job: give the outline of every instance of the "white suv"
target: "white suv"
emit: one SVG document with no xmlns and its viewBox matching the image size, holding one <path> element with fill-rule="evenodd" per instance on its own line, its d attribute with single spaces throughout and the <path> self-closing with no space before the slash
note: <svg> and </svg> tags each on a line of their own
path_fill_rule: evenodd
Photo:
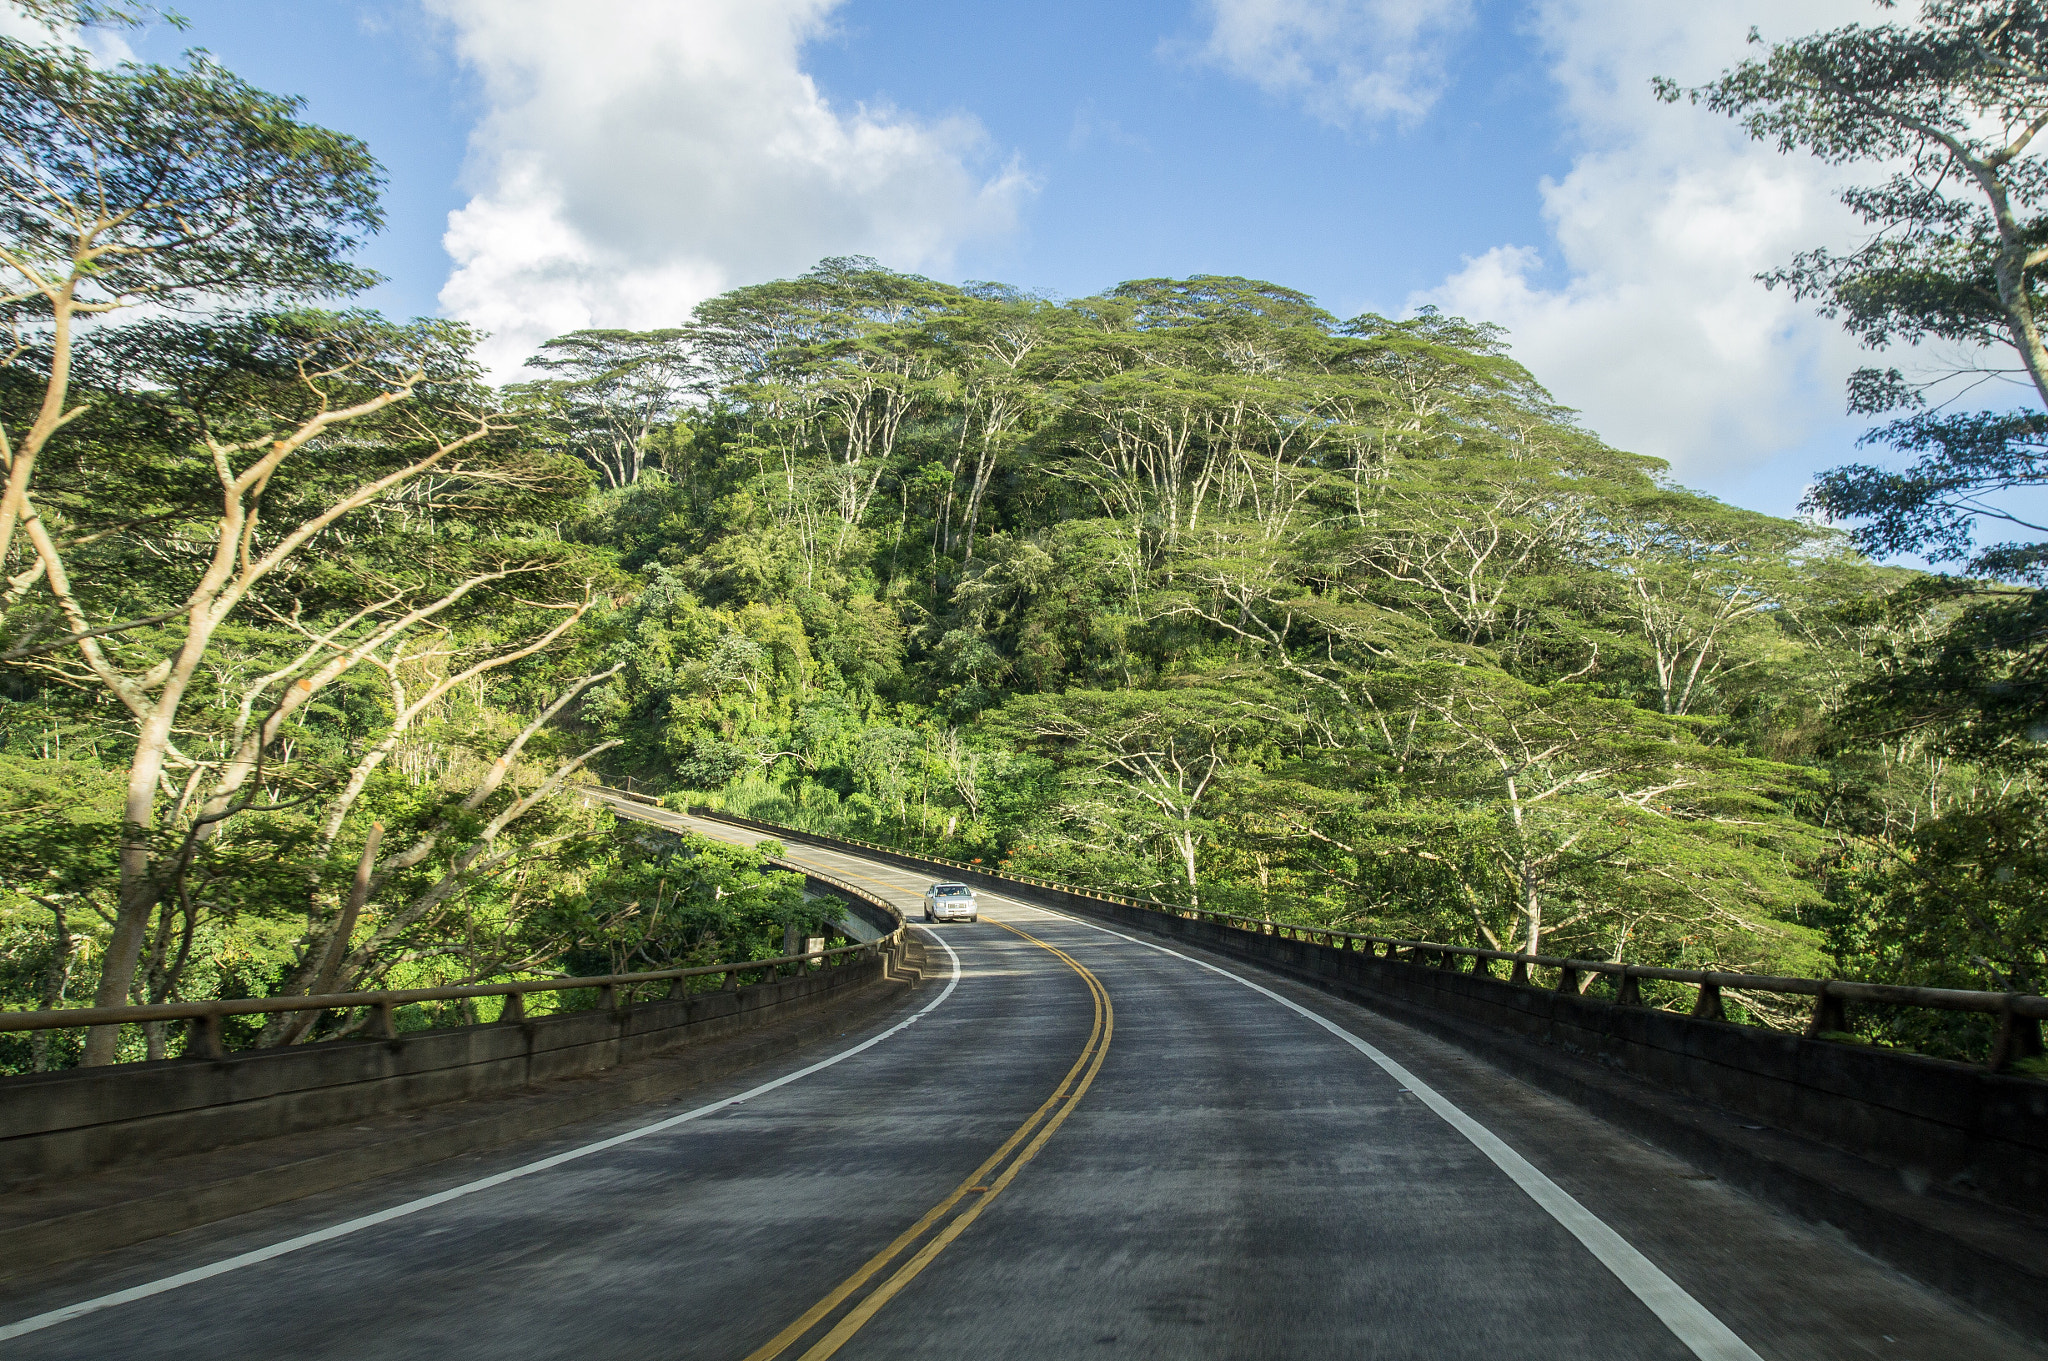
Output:
<svg viewBox="0 0 2048 1361">
<path fill-rule="evenodd" d="M 925 921 L 953 920 L 964 919 L 970 922 L 978 921 L 978 902 L 972 889 L 965 884 L 949 882 L 931 884 L 923 895 Z"/>
</svg>

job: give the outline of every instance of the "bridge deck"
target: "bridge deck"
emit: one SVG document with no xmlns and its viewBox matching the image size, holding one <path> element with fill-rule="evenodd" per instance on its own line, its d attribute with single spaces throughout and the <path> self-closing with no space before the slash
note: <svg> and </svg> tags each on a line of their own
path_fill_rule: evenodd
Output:
<svg viewBox="0 0 2048 1361">
<path fill-rule="evenodd" d="M 1070 1357 L 1087 1354 L 1163 1357 L 1902 1357 L 2043 1358 L 2040 1349 L 1805 1226 L 1426 1035 L 1270 975 L 985 894 L 983 922 L 936 928 L 935 973 L 903 1011 L 794 1057 L 575 1133 L 277 1208 L 13 1282 L 0 1321 L 102 1300 L 108 1304 L 0 1345 L 0 1354 L 60 1358 L 479 1357 Z M 875 889 L 915 913 L 919 877 L 836 852 L 794 846 L 791 858 Z M 310 1245 L 262 1256 L 297 1236 L 464 1186 L 465 1193 Z M 263 1259 L 126 1303 L 110 1295 L 252 1252 Z M 667 1121 L 667 1127 L 541 1169 L 534 1162 Z M 749 843 L 756 834 L 702 823 L 703 832 Z"/>
</svg>

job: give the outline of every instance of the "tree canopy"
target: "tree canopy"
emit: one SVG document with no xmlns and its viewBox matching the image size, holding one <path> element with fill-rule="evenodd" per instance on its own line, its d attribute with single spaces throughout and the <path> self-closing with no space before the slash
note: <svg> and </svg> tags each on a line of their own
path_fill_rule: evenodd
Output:
<svg viewBox="0 0 2048 1361">
<path fill-rule="evenodd" d="M 468 327 L 349 311 L 352 244 L 377 225 L 378 170 L 366 150 L 211 65 L 99 68 L 57 43 L 0 42 L 2 263 L 17 275 L 0 397 L 9 496 L 0 517 L 0 993 L 16 1007 L 282 993 L 771 957 L 839 919 L 756 853 L 622 827 L 580 792 L 591 780 L 1203 908 L 1578 957 L 1999 988 L 2036 986 L 2048 959 L 2040 837 L 2042 601 L 2035 544 L 1975 545 L 1982 516 L 2030 478 L 2039 407 L 1960 414 L 1933 396 L 1942 377 L 1870 369 L 1852 388 L 1914 470 L 1839 469 L 1815 494 L 1852 532 L 1745 511 L 1680 487 L 1658 461 L 1611 447 L 1548 394 L 1494 325 L 1439 313 L 1337 318 L 1297 289 L 1235 275 L 1136 279 L 1078 299 L 907 275 L 855 256 L 726 292 L 656 331 L 578 331 L 543 344 L 520 384 L 485 384 Z M 1946 3 L 1913 24 L 1850 28 L 1780 46 L 1690 95 L 1784 145 L 1898 176 L 1850 197 L 1877 231 L 1866 251 L 1802 256 L 1778 276 L 1880 344 L 1926 336 L 2003 351 L 2028 392 L 2036 379 L 2032 8 Z M 0 1045 L 13 1068 L 173 1054 L 180 1037 L 162 1027 Z M 1990 1043 L 1982 1019 L 1870 1015 L 1863 1037 L 1970 1055 Z M 1946 553 L 1996 581 L 1879 567 L 1860 549 Z M 238 1044 L 298 1044 L 345 1024 L 302 1016 L 229 1037 Z M 110 7 L 43 5 L 58 26 L 120 18 Z M 1754 997 L 1733 1004 L 1765 1024 L 1790 1020 Z"/>
<path fill-rule="evenodd" d="M 1972 925 L 1965 931 L 1982 976 L 2037 987 L 2042 960 L 1991 943 L 2011 936 L 1996 914 L 1947 890 L 1950 909 L 1936 908 L 1927 890 L 1953 873 L 1964 844 L 1980 833 L 2012 857 L 1979 869 L 1999 886 L 2025 882 L 2035 902 L 2045 889 L 2011 835 L 2029 822 L 2045 742 L 2042 611 L 2048 607 L 2048 527 L 2031 504 L 2048 477 L 2041 441 L 2048 414 L 2048 348 L 2042 339 L 2042 293 L 2048 261 L 2048 169 L 2039 138 L 2048 121 L 2048 11 L 2034 0 L 1926 0 L 1916 19 L 1850 25 L 1773 44 L 1709 84 L 1688 90 L 1659 81 L 1659 93 L 1732 116 L 1754 137 L 1834 165 L 1867 167 L 1873 177 L 1841 195 L 1871 232 L 1854 251 L 1809 250 L 1763 279 L 1813 301 L 1877 355 L 1909 359 L 1860 369 L 1848 383 L 1851 412 L 1892 415 L 1864 443 L 1891 449 L 1903 466 L 1861 462 L 1820 473 L 1807 504 L 1829 520 L 1852 523 L 1852 541 L 1871 554 L 1915 553 L 1968 575 L 1919 581 L 1856 614 L 1864 626 L 1876 625 L 1867 672 L 1851 686 L 1839 748 L 1907 752 L 1981 772 L 1959 798 L 1932 797 L 1902 837 L 1888 823 L 1858 862 L 1855 893 L 1872 892 L 1880 917 L 1898 903 Z M 2006 899 L 2014 890 L 1983 884 L 1974 896 Z"/>
</svg>

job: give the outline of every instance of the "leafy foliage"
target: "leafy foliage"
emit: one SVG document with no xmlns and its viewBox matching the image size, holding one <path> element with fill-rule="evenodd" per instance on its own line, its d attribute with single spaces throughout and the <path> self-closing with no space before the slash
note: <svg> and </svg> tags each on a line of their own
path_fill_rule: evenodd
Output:
<svg viewBox="0 0 2048 1361">
<path fill-rule="evenodd" d="M 605 759 L 637 780 L 761 815 L 1214 906 L 1611 957 L 1803 971 L 1823 968 L 1826 878 L 1847 833 L 1828 827 L 1826 713 L 1883 667 L 1894 629 L 1881 604 L 1901 580 L 1866 565 L 1829 533 L 1718 504 L 1661 481 L 1656 463 L 1608 448 L 1553 403 L 1489 328 L 1438 314 L 1337 322 L 1295 291 L 1246 279 L 1145 280 L 1062 304 L 983 284 L 959 289 L 839 259 L 798 280 L 739 290 L 700 309 L 698 339 L 720 393 L 658 474 L 601 494 L 571 534 L 641 565 L 645 588 L 619 616 L 628 662 L 585 711 L 623 744 Z"/>
<path fill-rule="evenodd" d="M 1141 279 L 1068 301 L 990 283 L 950 286 L 850 257 L 722 295 L 658 332 L 576 332 L 541 347 L 534 380 L 497 393 L 480 382 L 466 327 L 311 306 L 362 281 L 344 256 L 377 211 L 368 155 L 210 65 L 102 71 L 62 48 L 0 44 L 0 100 L 37 118 L 76 108 L 75 133 L 9 142 L 21 346 L 0 373 L 9 498 L 0 509 L 0 988 L 10 1006 L 327 990 L 770 958 L 835 925 L 835 909 L 747 851 L 620 826 L 575 793 L 592 776 L 791 823 L 1256 915 L 1619 960 L 2034 988 L 2048 960 L 2040 829 L 2037 549 L 1974 545 L 1975 524 L 2038 473 L 2034 417 L 1917 409 L 1925 384 L 1876 369 L 1857 379 L 1867 409 L 1911 409 L 1881 437 L 1924 457 L 1904 475 L 1840 469 L 1816 493 L 1823 510 L 1864 521 L 1854 537 L 1713 502 L 1584 428 L 1513 358 L 1499 329 L 1450 315 L 1332 317 L 1301 292 L 1252 278 Z M 1838 160 L 1900 160 L 1901 178 L 1851 197 L 1883 239 L 1855 257 L 1805 256 L 1780 277 L 1870 337 L 1999 343 L 2033 365 L 2032 7 L 1934 4 L 1919 28 L 1848 29 L 1783 46 L 1693 95 L 1766 136 Z M 0 1048 L 16 1068 L 174 1052 L 162 1028 Z M 104 153 L 137 237 L 105 260 L 81 171 Z M 1989 586 L 1872 567 L 1854 547 L 1943 553 L 2021 585 Z M 200 286 L 225 296 L 207 319 L 108 324 L 103 310 Z M 1865 1035 L 1945 1053 L 1981 1052 L 1983 1033 L 1860 1017 Z M 179 197 L 149 198 L 148 175 L 219 195 L 221 230 L 185 239 Z M 291 1044 L 319 1034 L 308 1018 L 248 1025 L 238 1043 Z M 110 7 L 43 5 L 61 24 L 118 17 Z"/>
<path fill-rule="evenodd" d="M 1807 503 L 1830 520 L 1854 521 L 1853 542 L 1870 553 L 1919 553 L 1934 563 L 1958 563 L 1977 580 L 1927 580 L 1843 613 L 1863 629 L 1866 670 L 1847 687 L 1833 747 L 1842 763 L 1828 821 L 1843 837 L 1827 931 L 1842 964 L 1884 977 L 1973 979 L 1984 986 L 2038 988 L 2044 962 L 2038 915 L 2044 887 L 2025 853 L 2039 822 L 2038 774 L 2048 738 L 2041 687 L 2048 527 L 2031 507 L 2048 475 L 2042 460 L 2042 418 L 2048 407 L 2048 352 L 2041 333 L 2041 290 L 2048 281 L 2048 170 L 2037 139 L 2048 122 L 2048 11 L 2036 0 L 1926 0 L 1917 22 L 1851 25 L 1780 43 L 1694 91 L 1659 82 L 1664 99 L 1685 98 L 1736 118 L 1752 136 L 1839 166 L 1867 165 L 1881 178 L 1846 189 L 1842 200 L 1873 229 L 1863 246 L 1845 254 L 1813 249 L 1765 278 L 1817 303 L 1873 351 L 1944 344 L 1949 362 L 1924 373 L 1869 366 L 1850 380 L 1852 412 L 1906 411 L 1865 438 L 1911 459 L 1902 470 L 1857 463 L 1820 474 Z M 1956 410 L 1957 399 L 1989 380 L 2005 380 L 2021 395 L 1993 410 Z M 1987 525 L 2021 537 L 1980 545 Z M 1902 809 L 1893 796 L 1916 784 L 1917 802 Z"/>
</svg>

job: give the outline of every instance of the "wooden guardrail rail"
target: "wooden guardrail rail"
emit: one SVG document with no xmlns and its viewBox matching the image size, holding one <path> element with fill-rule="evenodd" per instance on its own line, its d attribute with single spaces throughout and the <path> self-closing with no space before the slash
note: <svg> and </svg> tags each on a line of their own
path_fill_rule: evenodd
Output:
<svg viewBox="0 0 2048 1361">
<path fill-rule="evenodd" d="M 0 1033 L 181 1020 L 187 1022 L 185 1058 L 217 1059 L 225 1056 L 220 1021 L 230 1016 L 292 1012 L 368 1010 L 367 1024 L 357 1033 L 371 1039 L 397 1039 L 395 1008 L 413 1003 L 493 997 L 507 999 L 500 1023 L 523 1022 L 525 995 L 597 988 L 600 1010 L 619 1006 L 619 991 L 667 981 L 671 999 L 686 994 L 688 979 L 723 974 L 725 987 L 734 989 L 745 974 L 765 972 L 771 977 L 784 966 L 830 967 L 873 956 L 896 947 L 906 929 L 897 910 L 871 893 L 833 876 L 785 862 L 769 861 L 772 867 L 799 874 L 880 908 L 897 919 L 897 927 L 875 940 L 821 951 L 747 961 L 587 977 L 532 979 L 411 989 L 237 999 L 200 1000 L 112 1007 L 85 1007 L 0 1013 Z"/>
</svg>

